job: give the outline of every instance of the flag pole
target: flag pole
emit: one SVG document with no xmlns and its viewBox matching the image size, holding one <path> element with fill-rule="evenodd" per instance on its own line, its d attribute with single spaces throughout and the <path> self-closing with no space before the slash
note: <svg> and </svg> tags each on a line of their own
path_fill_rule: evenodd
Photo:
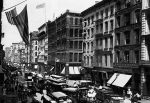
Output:
<svg viewBox="0 0 150 103">
<path fill-rule="evenodd" d="M 6 9 L 1 12 L 3 12 L 8 10 L 21 4 L 25 2 L 26 1 L 28 0 L 25 0 L 13 6 Z"/>
</svg>

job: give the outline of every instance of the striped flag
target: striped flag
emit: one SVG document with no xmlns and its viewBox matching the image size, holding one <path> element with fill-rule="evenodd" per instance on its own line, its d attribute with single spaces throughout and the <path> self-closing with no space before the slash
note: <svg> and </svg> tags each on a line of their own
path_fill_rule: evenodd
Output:
<svg viewBox="0 0 150 103">
<path fill-rule="evenodd" d="M 45 3 L 43 3 L 38 5 L 37 4 L 36 9 L 44 8 L 45 7 Z"/>
<path fill-rule="evenodd" d="M 5 12 L 7 19 L 10 24 L 15 25 L 13 18 L 14 17 L 17 15 L 16 8 L 13 9 L 7 12 Z"/>
<path fill-rule="evenodd" d="M 29 44 L 29 40 L 27 39 L 29 39 L 29 35 L 28 22 L 27 6 L 28 5 L 26 5 L 19 15 L 18 15 L 14 18 L 14 22 L 16 26 L 17 27 L 20 34 L 22 38 L 25 43 L 25 44 Z"/>
</svg>

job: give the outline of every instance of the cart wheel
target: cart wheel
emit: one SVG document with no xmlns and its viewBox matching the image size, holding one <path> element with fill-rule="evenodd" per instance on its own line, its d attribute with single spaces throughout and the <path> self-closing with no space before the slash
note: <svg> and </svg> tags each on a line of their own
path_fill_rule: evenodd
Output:
<svg viewBox="0 0 150 103">
<path fill-rule="evenodd" d="M 106 101 L 105 99 L 103 103 L 110 103 L 110 102 L 107 98 Z"/>
</svg>

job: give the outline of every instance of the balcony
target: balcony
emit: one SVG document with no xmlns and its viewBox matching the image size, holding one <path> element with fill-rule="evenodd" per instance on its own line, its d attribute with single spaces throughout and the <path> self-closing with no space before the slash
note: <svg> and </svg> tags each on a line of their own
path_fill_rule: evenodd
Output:
<svg viewBox="0 0 150 103">
<path fill-rule="evenodd" d="M 106 51 L 101 49 L 95 49 L 96 56 L 97 55 L 101 55 L 108 54 L 112 54 L 112 51 L 107 51 L 108 49 L 108 47 Z"/>
<path fill-rule="evenodd" d="M 111 47 L 110 46 L 109 51 L 112 51 L 113 49 L 113 47 Z"/>
<path fill-rule="evenodd" d="M 117 28 L 116 27 L 115 32 L 117 32 L 130 31 L 131 29 L 140 28 L 141 27 L 140 23 L 141 25 L 140 21 L 139 23 L 136 23 L 127 25 L 120 27 Z"/>
<path fill-rule="evenodd" d="M 105 38 L 114 36 L 111 34 L 113 33 L 106 32 L 108 33 L 104 33 L 104 36 L 103 37 Z"/>
<path fill-rule="evenodd" d="M 102 54 L 103 52 L 103 50 L 101 49 L 96 48 L 95 50 L 95 54 L 98 55 Z"/>
<path fill-rule="evenodd" d="M 104 51 L 108 51 L 108 48 L 104 48 Z"/>
<path fill-rule="evenodd" d="M 98 19 L 94 22 L 97 24 L 104 22 L 103 21 L 102 17 L 101 19 Z"/>
<path fill-rule="evenodd" d="M 126 68 L 138 68 L 139 66 L 139 64 L 137 63 L 131 63 L 122 62 L 118 63 L 115 63 L 113 64 L 114 68 L 123 68 L 121 69 Z"/>
<path fill-rule="evenodd" d="M 119 45 L 115 46 L 115 50 L 127 50 L 125 49 L 129 50 L 140 49 L 140 44 L 131 44 L 133 45 L 129 44 L 131 45 Z"/>
<path fill-rule="evenodd" d="M 117 10 L 116 15 L 115 13 L 116 16 L 119 15 L 130 12 L 137 8 L 141 8 L 142 7 L 142 3 L 140 2 L 138 2 L 138 3 L 129 7 L 128 7 L 121 9 Z"/>
<path fill-rule="evenodd" d="M 103 37 L 103 33 L 101 32 L 99 33 L 95 33 L 95 37 L 96 39 L 101 38 Z"/>
</svg>

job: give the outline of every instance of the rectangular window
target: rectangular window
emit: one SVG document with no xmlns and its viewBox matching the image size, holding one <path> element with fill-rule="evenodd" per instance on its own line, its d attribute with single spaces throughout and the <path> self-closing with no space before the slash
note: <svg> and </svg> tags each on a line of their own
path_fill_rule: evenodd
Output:
<svg viewBox="0 0 150 103">
<path fill-rule="evenodd" d="M 80 19 L 80 25 L 82 25 L 82 23 L 83 19 L 81 17 Z"/>
<path fill-rule="evenodd" d="M 70 53 L 69 56 L 69 62 L 72 62 L 73 60 L 73 53 Z"/>
<path fill-rule="evenodd" d="M 110 15 L 113 15 L 114 13 L 114 6 L 111 6 L 110 9 Z"/>
<path fill-rule="evenodd" d="M 79 62 L 82 62 L 82 53 L 79 53 Z"/>
<path fill-rule="evenodd" d="M 35 46 L 35 50 L 37 50 L 37 46 Z"/>
<path fill-rule="evenodd" d="M 91 28 L 91 39 L 93 37 L 94 33 L 94 28 Z"/>
<path fill-rule="evenodd" d="M 114 55 L 110 54 L 110 65 L 112 68 L 113 64 L 113 56 Z"/>
<path fill-rule="evenodd" d="M 82 41 L 79 41 L 79 49 L 82 49 Z"/>
<path fill-rule="evenodd" d="M 78 37 L 78 29 L 75 29 L 75 37 Z"/>
<path fill-rule="evenodd" d="M 36 41 L 35 44 L 36 45 L 39 43 Z"/>
<path fill-rule="evenodd" d="M 90 46 L 89 45 L 89 41 L 87 44 L 87 52 L 89 52 Z"/>
<path fill-rule="evenodd" d="M 91 56 L 91 66 L 93 66 L 93 56 Z"/>
<path fill-rule="evenodd" d="M 128 44 L 130 44 L 130 31 L 126 31 L 125 33 L 124 31 L 125 37 L 125 42 L 126 46 Z"/>
<path fill-rule="evenodd" d="M 91 42 L 91 52 L 93 52 L 93 42 Z"/>
<path fill-rule="evenodd" d="M 105 32 L 108 32 L 108 22 L 105 22 Z"/>
<path fill-rule="evenodd" d="M 90 25 L 90 16 L 88 19 L 88 25 Z"/>
<path fill-rule="evenodd" d="M 37 52 L 35 52 L 35 56 L 37 56 Z"/>
<path fill-rule="evenodd" d="M 74 62 L 77 62 L 78 60 L 78 53 L 74 53 Z"/>
<path fill-rule="evenodd" d="M 96 33 L 99 33 L 99 25 L 96 25 Z"/>
<path fill-rule="evenodd" d="M 70 24 L 73 25 L 73 18 L 71 16 L 70 20 Z"/>
<path fill-rule="evenodd" d="M 70 44 L 70 49 L 73 49 L 73 41 L 70 41 L 69 46 Z"/>
<path fill-rule="evenodd" d="M 116 36 L 117 41 L 116 39 L 117 42 L 117 45 L 120 45 L 120 33 L 117 33 Z"/>
<path fill-rule="evenodd" d="M 107 55 L 105 53 L 105 66 L 107 66 Z"/>
<path fill-rule="evenodd" d="M 141 16 L 140 11 L 141 13 L 140 9 L 138 9 L 135 11 L 136 21 L 138 23 L 142 22 L 140 20 L 140 14 Z"/>
<path fill-rule="evenodd" d="M 83 23 L 83 27 L 85 27 L 89 24 L 87 24 L 87 20 L 85 19 Z"/>
<path fill-rule="evenodd" d="M 105 16 L 107 19 L 108 15 L 108 9 L 109 8 L 105 9 Z"/>
<path fill-rule="evenodd" d="M 38 58 L 35 58 L 35 62 L 38 62 Z"/>
<path fill-rule="evenodd" d="M 90 29 L 88 29 L 88 38 L 90 35 Z"/>
<path fill-rule="evenodd" d="M 130 19 L 130 13 L 126 13 L 124 16 L 125 26 L 126 26 L 130 25 L 130 21 L 131 17 Z"/>
<path fill-rule="evenodd" d="M 103 23 L 101 23 L 100 26 L 100 33 L 103 33 Z"/>
<path fill-rule="evenodd" d="M 140 36 L 139 38 L 140 34 L 140 30 L 138 29 L 136 30 L 135 31 L 135 36 L 136 44 L 139 44 L 140 40 Z"/>
<path fill-rule="evenodd" d="M 97 12 L 96 15 L 96 20 L 99 19 L 99 12 Z"/>
<path fill-rule="evenodd" d="M 112 23 L 114 23 L 112 19 L 110 22 L 110 30 L 111 32 L 114 28 L 114 24 Z"/>
<path fill-rule="evenodd" d="M 78 18 L 75 18 L 75 25 L 78 25 Z"/>
<path fill-rule="evenodd" d="M 82 37 L 82 28 L 79 32 L 79 37 Z"/>
<path fill-rule="evenodd" d="M 73 37 L 73 29 L 70 29 L 70 37 Z"/>
<path fill-rule="evenodd" d="M 74 49 L 78 49 L 78 41 L 75 41 L 74 44 Z"/>
<path fill-rule="evenodd" d="M 135 51 L 135 63 L 139 63 L 139 51 Z"/>
<path fill-rule="evenodd" d="M 103 48 L 102 44 L 103 46 L 103 39 L 101 37 L 100 42 L 100 48 L 101 50 Z"/>
<path fill-rule="evenodd" d="M 106 37 L 105 39 L 105 47 L 107 50 L 108 46 L 108 41 Z"/>
<path fill-rule="evenodd" d="M 124 58 L 125 62 L 129 63 L 129 51 L 125 51 L 124 54 Z"/>
<path fill-rule="evenodd" d="M 120 52 L 118 50 L 116 53 L 116 63 L 119 63 L 120 59 Z"/>
<path fill-rule="evenodd" d="M 120 27 L 120 16 L 118 16 L 117 19 L 117 27 Z"/>
<path fill-rule="evenodd" d="M 101 11 L 100 15 L 101 13 L 101 19 L 103 19 L 103 11 Z"/>
<path fill-rule="evenodd" d="M 94 16 L 92 16 L 91 19 L 91 24 L 95 23 L 94 22 Z"/>
<path fill-rule="evenodd" d="M 110 48 L 113 48 L 113 37 L 110 37 Z"/>
</svg>

